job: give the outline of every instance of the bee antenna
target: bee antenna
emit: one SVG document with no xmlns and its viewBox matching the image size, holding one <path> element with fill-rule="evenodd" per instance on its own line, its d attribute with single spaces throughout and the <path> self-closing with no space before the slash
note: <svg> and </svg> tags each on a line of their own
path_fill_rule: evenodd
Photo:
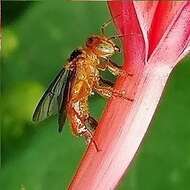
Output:
<svg viewBox="0 0 190 190">
<path fill-rule="evenodd" d="M 105 36 L 105 28 L 111 24 L 114 20 L 120 16 L 122 15 L 120 14 L 117 15 L 110 19 L 106 22 L 103 24 L 102 23 L 101 30 L 101 34 Z"/>
<path fill-rule="evenodd" d="M 112 40 L 120 38 L 127 36 L 135 35 L 140 36 L 142 36 L 142 34 L 138 33 L 131 33 L 129 34 L 119 35 L 115 35 L 108 38 L 109 39 L 114 39 Z"/>
</svg>

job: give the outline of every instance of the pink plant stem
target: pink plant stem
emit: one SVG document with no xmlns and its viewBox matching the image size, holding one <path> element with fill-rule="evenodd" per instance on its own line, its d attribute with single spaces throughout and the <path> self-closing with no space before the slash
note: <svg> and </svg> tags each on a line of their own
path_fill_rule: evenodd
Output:
<svg viewBox="0 0 190 190">
<path fill-rule="evenodd" d="M 101 129 L 105 128 L 107 135 L 109 135 L 109 141 L 104 140 L 104 144 L 99 144 L 99 140 L 95 138 L 102 151 L 97 152 L 93 146 L 90 146 L 84 159 L 81 164 L 82 167 L 80 169 L 73 180 L 73 182 L 70 187 L 70 189 L 98 190 L 113 189 L 117 185 L 118 181 L 126 170 L 126 166 L 128 166 L 133 158 L 146 131 L 158 103 L 171 69 L 167 67 L 160 68 L 149 66 L 143 71 L 141 79 L 137 82 L 139 83 L 138 87 L 137 92 L 134 98 L 134 103 L 126 102 L 121 103 L 120 101 L 124 101 L 116 98 L 112 100 L 108 107 L 109 111 L 105 113 L 105 120 L 102 121 L 103 125 L 100 124 Z M 123 117 L 128 110 L 131 110 L 127 117 Z M 126 126 L 120 127 L 119 120 L 124 120 L 120 122 Z M 104 138 L 104 136 L 100 135 L 99 138 Z M 110 138 L 113 134 L 114 139 Z M 125 87 L 125 81 L 122 86 Z M 98 134 L 104 134 L 102 130 L 102 132 Z"/>
<path fill-rule="evenodd" d="M 190 3 L 186 2 L 178 3 L 168 3 L 165 5 L 169 9 L 164 9 L 162 2 L 153 4 L 145 1 L 139 4 L 131 1 L 119 1 L 118 4 L 114 2 L 110 2 L 112 13 L 116 15 L 122 11 L 123 17 L 119 18 L 116 24 L 122 34 L 127 34 L 123 40 L 123 45 L 125 61 L 123 69 L 125 71 L 134 74 L 132 77 L 126 76 L 120 76 L 116 82 L 115 89 L 121 91 L 125 91 L 128 98 L 134 98 L 133 102 L 127 100 L 121 97 L 112 97 L 107 106 L 103 116 L 95 133 L 94 138 L 98 146 L 101 151 L 97 152 L 93 143 L 90 144 L 70 185 L 68 190 L 105 190 L 114 189 L 131 162 L 147 130 L 160 99 L 168 78 L 171 72 L 179 60 L 185 56 L 189 50 L 190 40 L 190 10 Z M 154 30 L 154 26 L 151 22 L 159 24 L 157 19 L 149 16 L 145 17 L 146 11 L 136 13 L 136 11 L 144 10 L 148 7 L 152 15 L 159 15 L 158 19 L 167 15 L 167 21 L 163 26 L 161 31 L 161 35 L 157 34 L 155 40 L 152 33 L 151 40 L 154 44 L 152 47 L 148 39 L 147 35 L 150 25 Z M 145 23 L 144 17 L 148 20 L 146 26 Z M 164 10 L 166 15 L 162 14 Z M 129 35 L 135 33 L 138 35 Z M 153 9 L 149 8 L 150 4 Z M 176 16 L 171 16 L 171 13 Z M 156 14 L 153 13 L 157 10 Z M 168 20 L 170 18 L 170 23 Z"/>
</svg>

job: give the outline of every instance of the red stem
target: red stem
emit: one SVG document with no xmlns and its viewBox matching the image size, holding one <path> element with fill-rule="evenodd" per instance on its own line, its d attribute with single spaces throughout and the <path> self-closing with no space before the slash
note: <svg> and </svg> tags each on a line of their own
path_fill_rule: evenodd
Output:
<svg viewBox="0 0 190 190">
<path fill-rule="evenodd" d="M 134 98 L 134 103 L 128 102 L 119 98 L 113 98 L 106 109 L 110 111 L 105 112 L 104 116 L 95 135 L 95 139 L 99 147 L 103 151 L 97 152 L 92 143 L 91 145 L 90 145 L 84 158 L 83 159 L 79 169 L 74 178 L 69 189 L 98 190 L 113 189 L 117 184 L 119 180 L 132 160 L 147 129 L 158 103 L 171 69 L 166 66 L 158 69 L 156 66 L 147 66 L 147 67 L 142 74 L 140 80 L 135 82 L 139 83 L 136 94 Z M 124 79 L 120 79 L 124 83 L 119 87 L 124 88 L 126 82 Z"/>
<path fill-rule="evenodd" d="M 126 35 L 123 41 L 124 53 L 125 61 L 123 69 L 127 72 L 134 74 L 132 77 L 122 76 L 118 78 L 115 88 L 121 91 L 126 90 L 128 98 L 134 98 L 133 102 L 124 99 L 119 97 L 112 97 L 107 106 L 103 116 L 95 133 L 94 139 L 101 151 L 97 152 L 93 142 L 90 144 L 80 164 L 80 166 L 69 187 L 70 190 L 99 190 L 114 189 L 131 162 L 137 150 L 148 127 L 159 101 L 168 78 L 172 70 L 179 60 L 186 54 L 190 44 L 190 11 L 189 13 L 190 3 L 184 2 L 180 4 L 176 3 L 177 8 L 173 13 L 171 10 L 174 6 L 171 2 L 166 5 L 171 8 L 165 10 L 168 15 L 171 11 L 175 16 L 178 9 L 177 16 L 172 20 L 172 15 L 169 15 L 172 22 L 167 21 L 164 26 L 165 28 L 161 31 L 162 35 L 157 34 L 155 39 L 151 35 L 151 40 L 155 44 L 151 46 L 147 36 L 147 31 L 150 27 L 155 28 L 149 23 L 158 23 L 159 18 L 167 15 L 162 15 L 163 9 L 162 3 L 155 3 L 152 10 L 157 10 L 156 15 L 160 16 L 156 18 L 150 17 L 145 17 L 145 12 L 139 12 L 136 15 L 136 10 L 150 10 L 149 3 L 142 2 L 142 4 L 134 3 L 130 1 L 119 1 L 118 5 L 115 1 L 110 1 L 111 10 L 113 15 L 117 15 L 120 11 L 123 15 L 117 20 L 116 24 L 122 34 L 127 34 L 136 33 L 139 35 Z M 144 25 L 145 19 L 147 19 L 147 26 Z M 148 4 L 148 6 L 143 6 Z"/>
</svg>

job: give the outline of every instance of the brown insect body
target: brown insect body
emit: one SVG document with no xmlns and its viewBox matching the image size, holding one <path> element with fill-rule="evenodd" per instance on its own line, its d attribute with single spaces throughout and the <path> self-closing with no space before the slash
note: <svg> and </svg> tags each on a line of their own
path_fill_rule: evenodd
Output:
<svg viewBox="0 0 190 190">
<path fill-rule="evenodd" d="M 42 97 L 34 113 L 33 118 L 34 121 L 40 121 L 54 114 L 59 113 L 59 131 L 61 131 L 63 127 L 67 115 L 71 123 L 72 130 L 75 135 L 85 137 L 86 141 L 89 142 L 91 141 L 93 133 L 97 125 L 97 121 L 90 115 L 88 104 L 88 100 L 92 93 L 96 92 L 101 95 L 108 98 L 117 93 L 113 91 L 113 86 L 110 82 L 105 80 L 101 78 L 99 71 L 103 71 L 107 69 L 114 75 L 118 75 L 121 71 L 120 67 L 113 63 L 109 59 L 113 54 L 120 51 L 119 49 L 111 39 L 106 37 L 102 35 L 103 36 L 93 36 L 88 39 L 84 48 L 74 50 L 65 66 L 60 72 L 51 84 Z"/>
<path fill-rule="evenodd" d="M 88 39 L 86 43 L 86 47 L 78 51 L 78 53 L 69 64 L 75 65 L 76 69 L 75 77 L 72 82 L 71 92 L 68 98 L 68 103 L 66 107 L 68 116 L 70 120 L 72 125 L 73 133 L 77 135 L 84 136 L 88 142 L 92 137 L 92 133 L 96 127 L 97 123 L 95 119 L 93 119 L 89 112 L 88 103 L 89 96 L 95 91 L 101 95 L 107 97 L 111 97 L 113 89 L 108 84 L 104 84 L 100 76 L 99 70 L 110 69 L 113 74 L 117 75 L 120 71 L 119 67 L 114 65 L 110 62 L 107 59 L 109 57 L 114 53 L 119 51 L 119 49 L 112 41 L 107 38 L 103 36 L 93 36 Z M 105 59 L 108 62 L 101 62 L 100 59 L 101 58 Z"/>
</svg>

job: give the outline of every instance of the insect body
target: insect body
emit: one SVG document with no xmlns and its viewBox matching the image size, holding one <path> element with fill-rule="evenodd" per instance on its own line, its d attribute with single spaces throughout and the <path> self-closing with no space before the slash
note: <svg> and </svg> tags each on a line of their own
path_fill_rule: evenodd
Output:
<svg viewBox="0 0 190 190">
<path fill-rule="evenodd" d="M 87 39 L 86 44 L 84 48 L 74 50 L 71 55 L 66 65 L 58 74 L 47 90 L 42 97 L 33 115 L 33 121 L 40 121 L 54 114 L 58 113 L 59 131 L 63 128 L 66 117 L 68 117 L 71 123 L 73 133 L 78 136 L 82 136 L 85 137 L 86 141 L 90 142 L 92 138 L 92 135 L 97 126 L 97 122 L 90 114 L 88 104 L 88 100 L 91 95 L 94 91 L 103 96 L 109 98 L 113 95 L 122 95 L 113 91 L 113 85 L 109 82 L 101 78 L 99 71 L 103 71 L 107 69 L 114 75 L 119 75 L 121 72 L 121 68 L 109 60 L 109 57 L 116 53 L 120 51 L 120 50 L 111 39 L 106 37 L 102 35 L 103 36 L 93 36 Z"/>
</svg>

